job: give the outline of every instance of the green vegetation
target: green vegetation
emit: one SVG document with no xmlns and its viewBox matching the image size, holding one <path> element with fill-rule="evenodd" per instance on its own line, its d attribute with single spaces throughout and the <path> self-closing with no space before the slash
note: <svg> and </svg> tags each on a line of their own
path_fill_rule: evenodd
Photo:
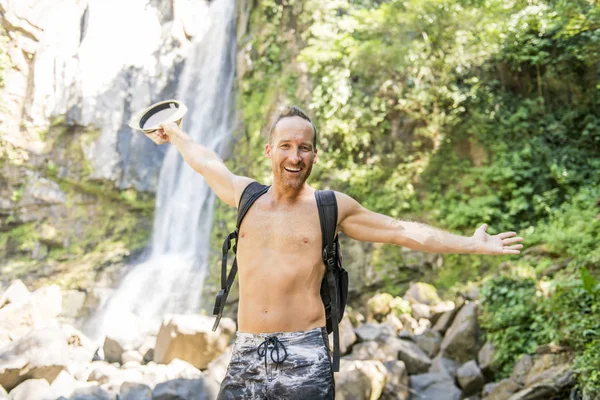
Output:
<svg viewBox="0 0 600 400">
<path fill-rule="evenodd" d="M 264 180 L 269 166 L 260 162 L 266 123 L 276 104 L 295 103 L 309 110 L 320 130 L 320 162 L 313 171 L 316 185 L 346 192 L 372 210 L 405 219 L 417 219 L 468 236 L 483 222 L 490 224 L 490 233 L 514 229 L 526 238 L 527 253 L 517 257 L 446 256 L 443 267 L 428 272 L 429 280 L 448 294 L 474 283 L 482 285 L 483 319 L 488 336 L 498 347 L 496 364 L 500 375 L 508 373 L 510 363 L 549 340 L 566 344 L 575 351 L 580 390 L 589 393 L 600 391 L 599 337 L 600 219 L 600 190 L 600 7 L 595 0 L 394 0 L 268 1 L 260 2 L 252 14 L 254 31 L 245 45 L 252 65 L 241 79 L 240 94 L 247 129 L 237 137 L 236 158 L 230 162 L 236 171 Z M 398 253 L 386 246 L 376 247 L 371 259 L 377 269 L 391 263 L 402 265 Z M 296 39 L 290 39 L 289 28 L 296 29 Z M 399 295 L 398 288 L 390 287 L 386 291 Z"/>
</svg>

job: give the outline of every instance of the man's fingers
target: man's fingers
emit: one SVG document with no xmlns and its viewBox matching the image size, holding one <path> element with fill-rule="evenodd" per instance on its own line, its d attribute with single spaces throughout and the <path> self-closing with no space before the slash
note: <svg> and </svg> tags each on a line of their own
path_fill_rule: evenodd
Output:
<svg viewBox="0 0 600 400">
<path fill-rule="evenodd" d="M 515 250 L 524 248 L 522 244 L 518 244 L 516 245 L 508 246 L 504 246 L 504 249 Z"/>
<path fill-rule="evenodd" d="M 504 239 L 509 238 L 516 235 L 518 233 L 514 232 L 504 232 L 497 235 L 500 239 Z"/>
<path fill-rule="evenodd" d="M 504 249 L 506 250 L 503 250 L 502 254 L 508 255 L 509 254 L 520 254 L 520 251 L 518 250 L 510 250 Z"/>
<path fill-rule="evenodd" d="M 504 239 L 503 241 L 503 245 L 509 245 L 515 243 L 522 242 L 524 239 L 521 237 L 515 237 L 508 239 Z"/>
<path fill-rule="evenodd" d="M 481 230 L 486 231 L 488 227 L 488 225 L 487 224 L 483 224 L 477 229 L 483 229 Z"/>
</svg>

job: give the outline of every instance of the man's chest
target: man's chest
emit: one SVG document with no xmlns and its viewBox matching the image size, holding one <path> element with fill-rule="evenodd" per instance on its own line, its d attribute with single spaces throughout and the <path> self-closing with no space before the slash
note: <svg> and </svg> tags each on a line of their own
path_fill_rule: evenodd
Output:
<svg viewBox="0 0 600 400">
<path fill-rule="evenodd" d="M 306 202 L 288 207 L 275 207 L 267 201 L 259 199 L 251 208 L 246 215 L 240 228 L 239 239 L 240 245 L 248 249 L 275 250 L 279 251 L 284 250 L 302 255 L 302 251 L 318 252 L 321 248 L 321 229 L 318 211 L 316 203 Z"/>
</svg>

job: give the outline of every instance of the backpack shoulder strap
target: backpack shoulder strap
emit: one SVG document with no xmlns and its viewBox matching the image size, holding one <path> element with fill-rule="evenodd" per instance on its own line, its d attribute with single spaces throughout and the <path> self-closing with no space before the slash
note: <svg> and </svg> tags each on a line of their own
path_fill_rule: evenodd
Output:
<svg viewBox="0 0 600 400">
<path fill-rule="evenodd" d="M 212 331 L 216 330 L 222 317 L 223 312 L 227 297 L 235 279 L 237 272 L 237 261 L 235 256 L 229 275 L 227 272 L 227 266 L 228 252 L 232 247 L 231 242 L 235 240 L 233 247 L 234 255 L 237 251 L 237 242 L 239 229 L 243 219 L 250 208 L 258 198 L 267 192 L 270 187 L 254 181 L 245 188 L 241 196 L 238 209 L 238 215 L 235 230 L 228 235 L 223 244 L 222 250 L 221 289 L 218 293 L 215 302 L 213 313 L 216 317 Z"/>
<path fill-rule="evenodd" d="M 246 186 L 241 196 L 238 208 L 238 214 L 236 226 L 238 231 L 243 219 L 247 213 L 250 208 L 258 198 L 267 192 L 270 187 L 271 186 L 263 185 L 255 181 Z"/>
<path fill-rule="evenodd" d="M 318 208 L 322 234 L 323 252 L 322 254 L 326 269 L 325 277 L 329 293 L 330 303 L 330 315 L 332 326 L 334 343 L 333 356 L 333 372 L 339 371 L 340 363 L 339 324 L 338 318 L 340 306 L 338 303 L 339 296 L 338 295 L 339 289 L 336 277 L 337 260 L 336 259 L 336 250 L 334 246 L 338 215 L 337 202 L 334 191 L 328 190 L 326 191 L 316 191 L 315 194 Z"/>
</svg>

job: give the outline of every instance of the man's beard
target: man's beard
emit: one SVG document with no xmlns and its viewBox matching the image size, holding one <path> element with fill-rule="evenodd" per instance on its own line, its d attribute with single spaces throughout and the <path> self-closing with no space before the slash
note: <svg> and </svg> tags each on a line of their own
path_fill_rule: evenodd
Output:
<svg viewBox="0 0 600 400">
<path fill-rule="evenodd" d="M 285 170 L 285 166 L 281 166 L 279 172 L 280 180 L 284 187 L 296 190 L 300 189 L 304 184 L 310 175 L 312 169 L 312 165 L 306 165 L 302 164 L 298 167 L 288 166 L 288 168 L 302 168 L 300 172 L 296 174 L 291 174 Z"/>
</svg>

